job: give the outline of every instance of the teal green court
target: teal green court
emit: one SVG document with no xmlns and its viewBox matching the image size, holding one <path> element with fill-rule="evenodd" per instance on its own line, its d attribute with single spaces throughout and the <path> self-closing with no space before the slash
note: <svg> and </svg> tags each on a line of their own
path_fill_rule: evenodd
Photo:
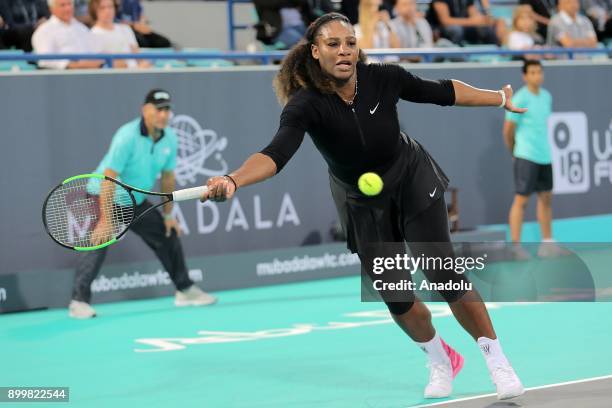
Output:
<svg viewBox="0 0 612 408">
<path fill-rule="evenodd" d="M 425 356 L 391 321 L 383 303 L 361 303 L 359 278 L 352 277 L 302 283 L 220 292 L 218 305 L 200 308 L 175 308 L 170 298 L 97 305 L 98 317 L 87 322 L 68 319 L 66 309 L 0 315 L 0 386 L 70 386 L 69 404 L 19 403 L 19 407 L 203 407 L 408 407 L 429 402 L 421 397 L 428 377 Z M 611 322 L 612 303 L 490 303 L 490 312 L 505 351 L 527 388 L 612 374 Z M 466 365 L 454 383 L 454 399 L 495 392 L 478 348 L 452 317 L 445 303 L 431 303 L 435 325 L 442 337 L 466 357 Z"/>
</svg>

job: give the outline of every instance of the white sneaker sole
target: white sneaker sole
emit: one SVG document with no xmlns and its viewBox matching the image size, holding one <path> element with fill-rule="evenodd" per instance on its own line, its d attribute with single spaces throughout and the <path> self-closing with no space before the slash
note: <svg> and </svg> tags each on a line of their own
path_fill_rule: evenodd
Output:
<svg viewBox="0 0 612 408">
<path fill-rule="evenodd" d="M 452 394 L 452 390 L 451 390 L 447 393 L 424 393 L 424 398 L 427 399 L 435 399 L 446 398 L 448 397 Z"/>
<path fill-rule="evenodd" d="M 525 392 L 524 386 L 523 388 L 522 386 L 518 389 L 512 390 L 503 394 L 498 394 L 498 400 L 505 400 L 517 397 L 523 395 Z"/>
<path fill-rule="evenodd" d="M 69 312 L 69 317 L 76 319 L 80 319 L 82 320 L 94 318 L 98 315 L 95 314 L 91 315 L 78 315 L 71 312 Z"/>
<path fill-rule="evenodd" d="M 217 298 L 212 300 L 208 301 L 194 301 L 180 300 L 182 301 L 177 300 L 176 299 L 174 303 L 176 307 L 200 306 L 205 306 L 214 304 L 217 302 Z"/>
</svg>

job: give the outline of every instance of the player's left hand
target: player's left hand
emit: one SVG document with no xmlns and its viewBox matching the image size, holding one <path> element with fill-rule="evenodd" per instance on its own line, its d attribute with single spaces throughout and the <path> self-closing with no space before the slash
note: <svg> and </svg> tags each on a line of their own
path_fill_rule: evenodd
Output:
<svg viewBox="0 0 612 408">
<path fill-rule="evenodd" d="M 176 231 L 177 236 L 181 236 L 181 229 L 179 224 L 176 219 L 172 218 L 166 218 L 168 219 L 164 219 L 165 228 L 166 232 L 166 237 L 170 237 L 173 229 Z"/>
<path fill-rule="evenodd" d="M 502 89 L 506 96 L 506 103 L 504 107 L 505 110 L 516 113 L 523 113 L 527 112 L 528 109 L 524 108 L 519 108 L 514 106 L 511 99 L 513 94 L 513 91 L 511 85 L 505 85 Z"/>
</svg>

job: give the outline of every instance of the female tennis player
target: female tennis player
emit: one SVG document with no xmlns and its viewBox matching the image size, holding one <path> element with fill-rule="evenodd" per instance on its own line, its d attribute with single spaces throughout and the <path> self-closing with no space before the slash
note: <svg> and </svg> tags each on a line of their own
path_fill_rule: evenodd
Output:
<svg viewBox="0 0 612 408">
<path fill-rule="evenodd" d="M 498 106 L 521 114 L 525 109 L 515 108 L 511 102 L 512 90 L 509 85 L 498 91 L 478 89 L 456 80 L 434 81 L 420 78 L 395 65 L 365 64 L 365 55 L 356 45 L 355 33 L 348 19 L 341 14 L 331 13 L 320 17 L 310 25 L 302 42 L 295 46 L 286 57 L 274 82 L 278 98 L 284 106 L 278 131 L 268 146 L 248 158 L 239 169 L 225 176 L 213 177 L 207 181 L 208 191 L 201 199 L 220 201 L 232 198 L 238 188 L 260 182 L 277 174 L 296 152 L 307 131 L 329 167 L 331 190 L 351 252 L 358 253 L 367 274 L 372 245 L 384 251 L 383 242 L 419 243 L 418 254 L 444 256 L 450 246 L 426 245 L 421 243 L 450 243 L 446 207 L 443 194 L 449 181 L 438 165 L 418 143 L 400 132 L 396 105 L 399 99 L 448 106 Z M 390 301 L 383 296 L 394 320 L 426 353 L 429 359 L 430 375 L 424 394 L 426 398 L 448 397 L 452 391 L 452 381 L 463 365 L 463 357 L 444 342 L 435 331 L 428 308 L 414 296 L 406 301 Z M 521 382 L 503 353 L 484 304 L 476 291 L 463 290 L 439 292 L 449 304 L 455 317 L 476 341 L 483 353 L 500 399 L 512 398 L 525 392 Z M 375 197 L 367 197 L 357 190 L 357 180 L 364 172 L 377 172 L 385 182 L 383 192 Z M 430 281 L 466 281 L 454 271 L 424 271 Z"/>
</svg>

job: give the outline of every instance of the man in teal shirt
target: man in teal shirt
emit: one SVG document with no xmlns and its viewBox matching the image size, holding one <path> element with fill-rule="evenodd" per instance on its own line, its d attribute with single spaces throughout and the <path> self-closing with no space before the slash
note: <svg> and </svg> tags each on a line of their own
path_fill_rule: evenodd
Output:
<svg viewBox="0 0 612 408">
<path fill-rule="evenodd" d="M 175 187 L 174 169 L 176 165 L 177 137 L 173 130 L 167 126 L 170 115 L 171 101 L 169 92 L 159 89 L 153 89 L 147 94 L 142 110 L 142 117 L 129 122 L 121 127 L 113 137 L 110 148 L 97 168 L 96 173 L 119 179 L 125 183 L 146 190 L 153 190 L 157 179 L 161 175 L 161 192 L 172 192 Z M 169 274 L 176 288 L 175 305 L 180 306 L 213 304 L 217 299 L 198 288 L 189 277 L 179 237 L 180 231 L 179 225 L 172 215 L 172 202 L 163 206 L 163 215 L 156 211 L 152 211 L 131 227 L 131 231 L 139 235 L 154 252 Z M 107 248 L 82 254 L 77 267 L 71 302 L 69 306 L 69 316 L 76 318 L 90 318 L 95 316 L 95 310 L 90 306 L 91 294 L 91 285 L 98 273 L 107 253 Z M 135 218 L 153 205 L 146 200 L 145 195 L 134 192 L 136 203 Z M 91 185 L 87 190 L 94 195 L 99 195 L 99 185 Z M 95 229 L 105 231 L 104 220 L 100 220 Z"/>
<path fill-rule="evenodd" d="M 541 87 L 544 77 L 541 62 L 533 60 L 525 60 L 522 70 L 525 84 L 512 98 L 513 105 L 529 109 L 520 115 L 507 111 L 503 131 L 504 139 L 507 146 L 513 154 L 515 189 L 516 194 L 509 215 L 509 222 L 511 233 L 511 238 L 514 243 L 520 242 L 520 238 L 525 208 L 532 193 L 537 193 L 537 217 L 541 230 L 543 243 L 553 241 L 551 232 L 552 214 L 551 204 L 553 183 L 553 174 L 551 162 L 551 151 L 548 139 L 547 122 L 552 110 L 552 98 L 549 92 Z M 543 245 L 540 249 L 547 249 Z"/>
</svg>

